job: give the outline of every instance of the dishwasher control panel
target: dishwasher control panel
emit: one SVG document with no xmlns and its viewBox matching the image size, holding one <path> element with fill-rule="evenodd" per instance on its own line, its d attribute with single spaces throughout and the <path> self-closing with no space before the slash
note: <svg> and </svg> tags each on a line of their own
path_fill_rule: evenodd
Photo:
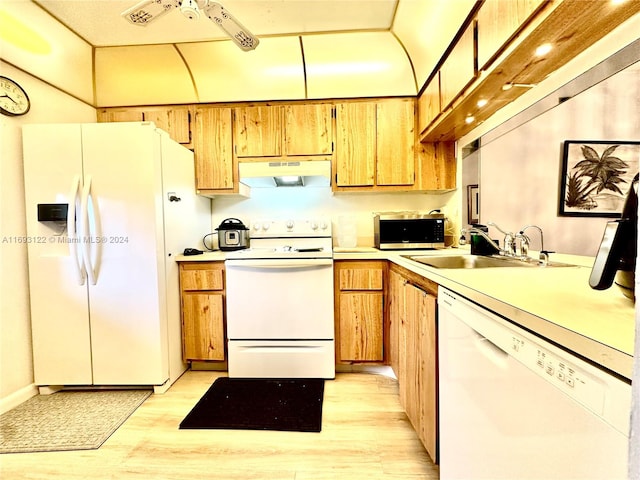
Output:
<svg viewBox="0 0 640 480">
<path fill-rule="evenodd" d="M 555 355 L 532 339 L 510 332 L 511 340 L 510 354 L 517 360 L 555 386 L 598 415 L 602 415 L 604 407 L 606 388 L 602 382 L 565 358 L 561 358 Z"/>
</svg>

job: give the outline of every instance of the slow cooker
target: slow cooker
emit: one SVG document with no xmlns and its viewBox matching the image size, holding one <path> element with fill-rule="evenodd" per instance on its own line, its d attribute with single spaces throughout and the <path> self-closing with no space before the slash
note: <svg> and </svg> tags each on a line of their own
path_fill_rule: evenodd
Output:
<svg viewBox="0 0 640 480">
<path fill-rule="evenodd" d="M 216 230 L 218 234 L 218 246 L 221 251 L 231 251 L 245 249 L 249 247 L 250 240 L 249 235 L 249 228 L 244 225 L 243 222 L 236 218 L 228 218 L 223 220 Z"/>
</svg>

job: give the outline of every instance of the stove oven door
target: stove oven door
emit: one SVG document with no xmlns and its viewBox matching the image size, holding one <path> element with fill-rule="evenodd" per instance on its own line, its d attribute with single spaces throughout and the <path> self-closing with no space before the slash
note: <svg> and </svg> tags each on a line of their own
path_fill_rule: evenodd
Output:
<svg viewBox="0 0 640 480">
<path fill-rule="evenodd" d="M 332 259 L 285 259 L 251 260 L 226 260 L 226 276 L 227 330 L 229 339 L 239 340 L 296 339 L 328 340 L 334 338 L 333 263 Z"/>
<path fill-rule="evenodd" d="M 333 263 L 331 259 L 271 259 L 267 260 L 230 260 L 226 261 L 227 295 L 228 366 L 230 377 L 269 378 L 335 378 L 333 278 Z"/>
</svg>

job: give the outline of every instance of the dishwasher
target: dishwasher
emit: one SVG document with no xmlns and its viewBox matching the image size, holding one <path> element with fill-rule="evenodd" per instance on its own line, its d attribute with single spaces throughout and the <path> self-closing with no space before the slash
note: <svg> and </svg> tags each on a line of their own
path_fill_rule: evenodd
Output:
<svg viewBox="0 0 640 480">
<path fill-rule="evenodd" d="M 631 402 L 631 383 L 601 369 L 481 307 L 456 293 L 441 287 L 438 294 L 439 402 L 439 425 L 440 479 L 541 480 L 595 479 L 627 480 L 628 449 Z"/>
</svg>

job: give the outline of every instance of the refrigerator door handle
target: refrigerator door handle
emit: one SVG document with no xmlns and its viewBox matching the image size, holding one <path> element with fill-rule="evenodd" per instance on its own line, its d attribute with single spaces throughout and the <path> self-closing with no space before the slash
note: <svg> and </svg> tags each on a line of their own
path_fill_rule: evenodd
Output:
<svg viewBox="0 0 640 480">
<path fill-rule="evenodd" d="M 86 278 L 82 253 L 78 251 L 78 243 L 79 241 L 77 215 L 78 207 L 80 203 L 80 175 L 76 175 L 73 179 L 69 197 L 67 220 L 67 231 L 69 254 L 74 267 L 74 271 L 76 274 L 76 278 L 79 285 L 84 285 Z"/>
<path fill-rule="evenodd" d="M 101 255 L 102 235 L 97 206 L 93 199 L 91 191 L 92 187 L 92 178 L 89 174 L 85 180 L 81 201 L 82 237 L 81 241 L 84 264 L 88 279 L 92 285 L 96 285 L 99 271 L 99 260 Z M 94 250 L 91 246 L 95 246 Z"/>
</svg>

